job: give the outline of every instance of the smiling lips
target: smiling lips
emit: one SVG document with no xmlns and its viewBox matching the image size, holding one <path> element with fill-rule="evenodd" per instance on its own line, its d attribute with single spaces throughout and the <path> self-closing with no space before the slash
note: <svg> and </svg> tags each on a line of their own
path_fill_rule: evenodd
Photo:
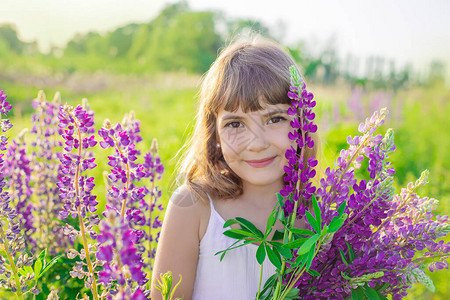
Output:
<svg viewBox="0 0 450 300">
<path fill-rule="evenodd" d="M 276 156 L 268 158 L 259 160 L 246 160 L 245 162 L 249 164 L 251 166 L 257 168 L 261 168 L 266 166 L 272 163 Z"/>
</svg>

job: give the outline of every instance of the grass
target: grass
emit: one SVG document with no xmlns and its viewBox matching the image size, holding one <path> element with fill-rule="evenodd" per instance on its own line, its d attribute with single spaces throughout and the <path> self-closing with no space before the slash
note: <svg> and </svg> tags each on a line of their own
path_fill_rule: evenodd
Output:
<svg viewBox="0 0 450 300">
<path fill-rule="evenodd" d="M 171 183 L 174 178 L 177 161 L 176 155 L 193 128 L 197 104 L 197 91 L 200 80 L 198 76 L 186 74 L 169 74 L 146 77 L 75 74 L 67 80 L 53 81 L 47 84 L 34 78 L 0 78 L 0 87 L 9 95 L 8 100 L 14 104 L 12 122 L 16 125 L 10 135 L 15 136 L 23 127 L 30 127 L 31 99 L 35 97 L 39 89 L 44 89 L 48 98 L 52 98 L 56 91 L 61 91 L 62 101 L 72 105 L 80 104 L 82 98 L 87 98 L 91 107 L 95 112 L 96 128 L 100 128 L 104 119 L 108 118 L 114 123 L 121 121 L 125 113 L 133 110 L 141 123 L 143 142 L 137 147 L 144 152 L 149 151 L 152 139 L 157 137 L 159 144 L 159 152 L 165 167 L 165 173 L 159 185 L 163 191 L 162 202 L 166 205 L 173 190 Z M 393 127 L 396 134 L 397 151 L 392 157 L 392 161 L 397 170 L 397 187 L 405 186 L 408 181 L 415 180 L 426 167 L 431 171 L 430 184 L 420 192 L 442 200 L 438 212 L 442 214 L 450 214 L 450 186 L 448 182 L 450 166 L 450 159 L 448 153 L 450 139 L 448 135 L 450 107 L 450 91 L 441 85 L 427 88 L 419 88 L 400 92 L 394 95 L 387 92 L 364 92 L 358 100 L 366 116 L 378 104 L 387 103 L 393 112 L 380 132 L 384 132 L 389 127 Z M 318 105 L 316 110 L 321 136 L 323 155 L 321 168 L 332 166 L 340 148 L 346 147 L 346 135 L 357 135 L 357 125 L 362 120 L 358 111 L 350 107 L 349 100 L 354 92 L 349 87 L 341 86 L 328 87 L 309 85 L 310 90 L 314 92 Z M 419 284 L 412 290 L 409 299 L 446 299 L 450 294 L 446 279 L 450 274 L 447 270 L 431 275 L 436 285 L 436 294 L 430 294 Z M 104 194 L 104 186 L 101 174 L 103 170 L 99 167 L 92 175 L 98 180 L 94 192 L 101 199 Z M 99 149 L 96 154 L 98 166 L 106 166 L 108 150 Z"/>
</svg>

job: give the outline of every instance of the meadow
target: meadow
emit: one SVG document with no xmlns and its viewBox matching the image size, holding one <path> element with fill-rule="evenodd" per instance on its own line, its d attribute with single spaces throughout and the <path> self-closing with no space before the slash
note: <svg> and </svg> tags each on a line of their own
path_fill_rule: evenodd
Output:
<svg viewBox="0 0 450 300">
<path fill-rule="evenodd" d="M 317 104 L 316 111 L 321 143 L 320 170 L 333 165 L 340 149 L 346 146 L 346 137 L 357 133 L 358 124 L 375 110 L 386 106 L 390 112 L 387 121 L 379 133 L 383 133 L 389 128 L 394 128 L 396 149 L 391 159 L 396 171 L 396 183 L 397 191 L 409 182 L 418 178 L 424 169 L 430 169 L 429 184 L 418 192 L 440 200 L 437 213 L 450 215 L 450 184 L 449 180 L 450 158 L 448 150 L 450 146 L 449 128 L 450 100 L 450 90 L 442 84 L 419 86 L 397 91 L 367 89 L 360 86 L 352 87 L 346 84 L 325 85 L 310 83 L 308 89 L 314 93 Z M 64 80 L 46 81 L 41 77 L 0 78 L 0 90 L 4 90 L 13 106 L 11 121 L 15 125 L 8 135 L 14 138 L 22 129 L 31 126 L 30 116 L 33 112 L 31 101 L 42 88 L 46 92 L 47 99 L 51 100 L 56 91 L 61 91 L 62 102 L 75 106 L 80 103 L 82 98 L 87 98 L 91 108 L 95 113 L 95 129 L 100 129 L 105 118 L 109 119 L 113 124 L 122 120 L 124 114 L 133 110 L 140 121 L 143 141 L 138 148 L 148 152 L 153 138 L 158 140 L 160 156 L 165 168 L 161 181 L 157 183 L 163 191 L 161 201 L 165 207 L 175 187 L 173 183 L 176 174 L 177 154 L 193 129 L 197 104 L 197 92 L 201 80 L 201 76 L 185 73 L 170 73 L 141 76 L 79 73 L 75 73 Z M 436 293 L 431 293 L 419 284 L 414 287 L 407 299 L 447 299 L 450 294 L 448 283 L 449 271 L 445 270 L 430 275 L 436 285 Z M 97 150 L 96 155 L 99 167 L 92 176 L 99 179 L 106 166 L 108 151 Z M 97 182 L 93 192 L 100 198 L 99 211 L 104 209 L 105 183 Z"/>
</svg>

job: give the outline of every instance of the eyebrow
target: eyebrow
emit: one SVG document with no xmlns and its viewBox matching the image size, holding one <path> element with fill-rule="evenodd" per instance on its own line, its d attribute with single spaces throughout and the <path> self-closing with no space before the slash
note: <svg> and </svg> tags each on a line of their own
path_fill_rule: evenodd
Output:
<svg viewBox="0 0 450 300">
<path fill-rule="evenodd" d="M 265 118 L 275 115 L 280 114 L 286 114 L 287 112 L 288 111 L 280 108 L 278 108 L 262 115 Z M 220 119 L 223 121 L 224 121 L 232 119 L 237 120 L 241 120 L 245 118 L 242 116 L 230 114 L 227 114 Z"/>
</svg>

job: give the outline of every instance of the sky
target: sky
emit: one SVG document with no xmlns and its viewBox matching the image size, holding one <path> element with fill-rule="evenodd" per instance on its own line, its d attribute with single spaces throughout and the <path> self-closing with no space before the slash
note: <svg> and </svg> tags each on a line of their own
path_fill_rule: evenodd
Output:
<svg viewBox="0 0 450 300">
<path fill-rule="evenodd" d="M 188 0 L 189 6 L 195 10 L 211 9 L 223 11 L 230 18 L 244 17 L 258 20 L 277 30 L 285 44 L 293 44 L 301 40 L 305 42 L 311 51 L 321 51 L 328 43 L 334 43 L 341 59 L 350 53 L 364 61 L 365 57 L 378 55 L 393 60 L 400 66 L 408 62 L 413 63 L 415 69 L 426 69 L 430 62 L 436 59 L 444 62 L 447 67 L 447 73 L 450 74 L 450 1 L 446 0 L 381 0 L 373 1 L 351 0 L 275 0 L 271 1 L 261 0 L 229 0 L 225 1 L 205 0 Z M 15 24 L 21 38 L 27 41 L 37 40 L 41 49 L 46 51 L 53 45 L 61 47 L 77 33 L 85 33 L 89 31 L 106 32 L 131 22 L 140 23 L 148 22 L 157 15 L 164 6 L 175 1 L 165 0 L 0 0 L 0 23 L 10 23 Z"/>
</svg>

